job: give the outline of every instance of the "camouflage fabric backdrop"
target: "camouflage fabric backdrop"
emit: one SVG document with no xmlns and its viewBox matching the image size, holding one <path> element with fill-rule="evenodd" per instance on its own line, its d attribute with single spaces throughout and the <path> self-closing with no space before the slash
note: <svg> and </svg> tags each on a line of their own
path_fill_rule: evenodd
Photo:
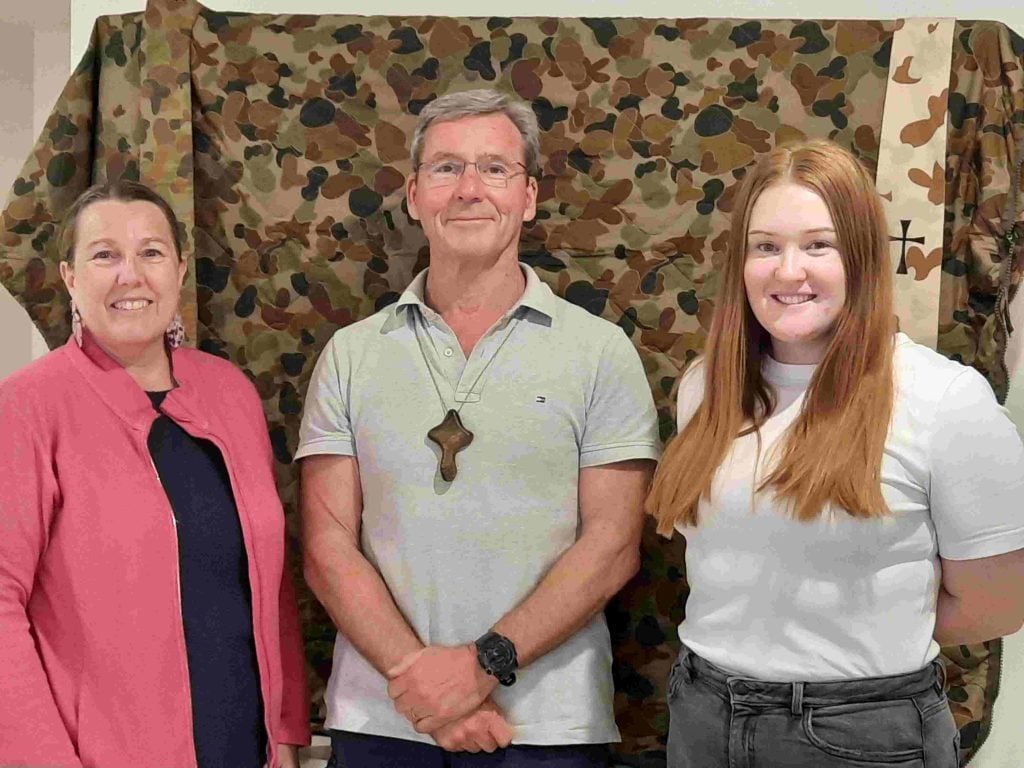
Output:
<svg viewBox="0 0 1024 768">
<path fill-rule="evenodd" d="M 420 228 L 408 218 L 402 190 L 415 116 L 429 100 L 452 89 L 494 86 L 531 102 L 542 126 L 543 173 L 537 219 L 522 234 L 522 256 L 560 295 L 620 325 L 641 353 L 658 406 L 664 438 L 671 435 L 670 391 L 683 363 L 701 350 L 712 313 L 727 219 L 738 180 L 757 154 L 788 138 L 832 137 L 875 166 L 894 21 L 376 17 L 230 14 L 210 11 L 189 0 L 151 0 L 146 12 L 103 18 L 10 193 L 0 229 L 0 280 L 26 309 L 52 348 L 69 334 L 68 302 L 59 280 L 52 234 L 65 208 L 91 182 L 123 176 L 143 179 L 166 193 L 184 222 L 191 261 L 184 310 L 192 338 L 200 348 L 233 361 L 248 373 L 262 394 L 297 564 L 296 471 L 292 458 L 305 391 L 317 355 L 335 330 L 392 302 L 430 257 Z M 958 21 L 949 91 L 940 351 L 980 369 L 1001 397 L 1006 393 L 1006 307 L 1021 279 L 1020 147 L 1024 141 L 1024 41 L 1001 23 Z M 658 540 L 648 529 L 641 572 L 609 608 L 624 763 L 664 766 L 665 684 L 687 595 L 682 542 Z M 953 710 L 968 757 L 984 739 L 998 687 L 1000 646 L 993 644 L 945 649 Z M 301 600 L 316 720 L 330 663 L 333 629 L 314 599 L 303 589 Z"/>
</svg>

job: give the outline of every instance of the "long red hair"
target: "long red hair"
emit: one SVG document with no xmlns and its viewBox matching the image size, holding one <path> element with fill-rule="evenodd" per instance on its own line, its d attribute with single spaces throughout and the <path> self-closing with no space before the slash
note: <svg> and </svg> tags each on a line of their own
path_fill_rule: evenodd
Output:
<svg viewBox="0 0 1024 768">
<path fill-rule="evenodd" d="M 757 432 L 775 407 L 775 396 L 762 375 L 762 358 L 771 351 L 770 336 L 756 319 L 747 300 L 743 275 L 751 210 L 759 195 L 770 185 L 791 182 L 807 187 L 823 199 L 831 215 L 845 272 L 846 300 L 823 358 L 810 383 L 800 415 L 788 431 L 773 469 L 756 490 L 771 489 L 778 501 L 789 507 L 795 520 L 816 520 L 831 504 L 858 518 L 878 517 L 889 513 L 881 492 L 881 461 L 894 403 L 893 348 L 896 327 L 887 228 L 882 207 L 871 176 L 851 153 L 828 141 L 815 140 L 775 148 L 749 170 L 735 198 L 722 285 L 703 356 L 704 398 L 692 419 L 667 448 L 646 501 L 646 510 L 657 519 L 659 533 L 669 536 L 676 524 L 692 526 L 699 524 L 699 501 L 709 498 L 714 476 L 738 435 Z"/>
</svg>

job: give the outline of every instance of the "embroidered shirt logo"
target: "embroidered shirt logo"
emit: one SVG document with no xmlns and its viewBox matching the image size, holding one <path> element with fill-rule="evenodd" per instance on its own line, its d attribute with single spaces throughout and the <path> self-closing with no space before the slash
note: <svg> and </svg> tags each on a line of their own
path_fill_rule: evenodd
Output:
<svg viewBox="0 0 1024 768">
<path fill-rule="evenodd" d="M 538 395 L 535 399 L 536 404 L 537 403 L 546 403 L 546 397 L 542 395 Z"/>
</svg>

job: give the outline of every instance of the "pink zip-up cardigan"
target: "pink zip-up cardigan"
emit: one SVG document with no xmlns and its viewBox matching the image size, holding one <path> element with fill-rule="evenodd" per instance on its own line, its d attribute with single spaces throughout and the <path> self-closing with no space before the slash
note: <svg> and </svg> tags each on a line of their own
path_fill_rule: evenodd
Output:
<svg viewBox="0 0 1024 768">
<path fill-rule="evenodd" d="M 192 768 L 196 766 L 187 662 L 180 602 L 177 540 L 172 511 L 150 457 L 146 439 L 156 414 L 146 394 L 122 368 L 87 337 L 83 350 L 72 341 L 0 382 L 0 765 L 67 766 L 90 768 Z M 232 363 L 185 347 L 171 353 L 176 384 L 161 408 L 193 436 L 212 441 L 223 454 L 237 506 L 248 559 L 255 642 L 272 767 L 279 743 L 307 745 L 310 737 L 302 645 L 293 588 L 284 568 L 285 545 L 283 512 L 273 479 L 271 451 L 263 412 L 254 386 Z"/>
</svg>

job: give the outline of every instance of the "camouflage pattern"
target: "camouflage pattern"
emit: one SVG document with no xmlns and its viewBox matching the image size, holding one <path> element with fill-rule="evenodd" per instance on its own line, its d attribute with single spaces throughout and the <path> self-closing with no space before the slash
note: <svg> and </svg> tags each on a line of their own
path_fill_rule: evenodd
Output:
<svg viewBox="0 0 1024 768">
<path fill-rule="evenodd" d="M 1008 391 L 1009 378 L 1004 361 L 1009 324 L 1007 305 L 1018 289 L 1024 269 L 1024 103 L 1024 39 L 1005 26 L 986 22 L 958 22 L 954 42 L 948 106 L 946 182 L 946 214 L 938 349 L 946 355 L 973 366 L 986 375 L 1002 403 Z"/>
<path fill-rule="evenodd" d="M 140 176 L 170 203 L 180 224 L 183 252 L 194 252 L 193 237 L 194 216 L 192 158 L 192 111 L 189 68 L 192 31 L 200 6 L 187 0 L 167 0 L 150 4 L 145 13 L 143 28 L 145 32 L 139 56 L 140 84 L 137 93 L 139 115 L 136 131 L 140 139 Z M 180 310 L 187 337 L 195 339 L 197 335 L 196 286 L 195 270 L 189 270 L 184 283 Z"/>
<path fill-rule="evenodd" d="M 894 21 L 750 21 L 698 19 L 474 18 L 262 15 L 213 12 L 186 0 L 151 0 L 147 12 L 100 19 L 84 63 L 75 71 L 14 187 L 0 226 L 0 280 L 23 305 L 52 347 L 68 338 L 67 301 L 59 282 L 52 240 L 55 220 L 89 181 L 123 175 L 158 184 L 192 228 L 191 270 L 195 278 L 196 344 L 246 370 L 263 398 L 294 557 L 297 563 L 295 450 L 300 412 L 315 358 L 335 330 L 390 303 L 430 257 L 422 232 L 405 210 L 402 188 L 416 113 L 433 97 L 454 89 L 494 86 L 530 101 L 542 124 L 543 167 L 537 218 L 523 231 L 521 255 L 560 295 L 620 325 L 641 353 L 657 403 L 664 438 L 672 433 L 671 390 L 682 364 L 701 350 L 713 309 L 727 221 L 739 177 L 755 156 L 782 141 L 806 136 L 834 138 L 875 167 Z M 1012 177 L 1013 139 L 1023 132 L 1022 41 L 997 22 L 957 22 L 951 75 L 940 349 L 980 369 L 997 388 L 1006 384 L 997 364 L 1005 344 L 995 317 L 1000 280 L 1012 287 L 1020 281 L 1020 263 L 998 250 Z M 663 766 L 666 727 L 665 684 L 687 595 L 682 541 L 663 542 L 648 527 L 641 571 L 610 608 L 623 762 Z M 995 646 L 948 650 L 953 706 L 969 755 L 990 721 L 1000 651 Z M 312 717 L 320 717 L 334 631 L 314 599 L 304 591 L 301 602 L 314 699 Z M 171 19 L 159 45 L 151 45 L 153 19 Z M 185 103 L 192 107 L 191 137 L 181 115 Z"/>
</svg>

